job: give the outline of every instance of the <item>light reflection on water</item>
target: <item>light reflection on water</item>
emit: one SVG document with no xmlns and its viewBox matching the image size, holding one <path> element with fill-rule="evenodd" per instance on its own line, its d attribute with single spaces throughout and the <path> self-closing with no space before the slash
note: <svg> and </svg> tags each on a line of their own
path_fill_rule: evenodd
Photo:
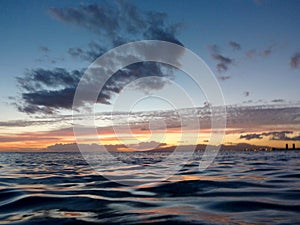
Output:
<svg viewBox="0 0 300 225">
<path fill-rule="evenodd" d="M 78 153 L 0 153 L 0 224 L 54 224 L 83 224 L 100 223 L 121 224 L 163 223 L 228 224 L 293 224 L 300 223 L 300 176 L 299 151 L 249 152 L 227 152 L 220 153 L 212 165 L 205 171 L 198 171 L 197 156 L 167 181 L 150 183 L 137 186 L 125 186 L 111 181 L 92 170 Z M 124 168 L 116 167 L 110 170 L 101 171 L 116 177 L 128 174 L 135 176 L 140 179 L 146 179 L 140 170 L 144 167 L 130 163 Z M 144 157 L 151 164 L 151 157 L 161 158 L 167 153 L 150 153 L 144 152 L 145 156 L 139 154 L 139 163 L 146 163 L 140 160 Z M 148 176 L 156 177 L 155 172 Z M 122 179 L 132 179 L 129 177 L 123 176 Z M 126 158 L 130 159 L 130 155 L 126 154 Z M 166 165 L 166 172 L 169 165 Z"/>
</svg>

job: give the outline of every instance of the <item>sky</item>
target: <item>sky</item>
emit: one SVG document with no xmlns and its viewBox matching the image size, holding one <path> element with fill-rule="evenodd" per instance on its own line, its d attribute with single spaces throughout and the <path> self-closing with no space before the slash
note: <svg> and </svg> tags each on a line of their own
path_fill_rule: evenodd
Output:
<svg viewBox="0 0 300 225">
<path fill-rule="evenodd" d="M 243 143 L 255 145 L 281 147 L 294 143 L 300 147 L 300 100 L 299 96 L 300 72 L 300 1 L 255 0 L 243 1 L 232 0 L 196 1 L 88 1 L 20 1 L 0 1 L 0 66 L 0 151 L 43 150 L 53 146 L 64 149 L 74 144 L 75 140 L 73 132 L 72 105 L 75 90 L 85 70 L 95 59 L 114 47 L 134 41 L 145 40 L 158 40 L 167 41 L 186 47 L 201 57 L 214 74 L 221 88 L 227 108 L 227 128 L 223 144 L 232 145 Z M 199 132 L 198 144 L 207 144 L 210 136 L 209 104 L 203 92 L 180 70 L 155 63 L 140 63 L 119 71 L 99 96 L 95 105 L 96 116 L 95 123 L 100 134 L 99 137 L 90 137 L 86 144 L 94 143 L 108 145 L 118 146 L 125 143 L 130 149 L 139 145 L 148 148 L 185 144 L 190 145 L 189 137 Z M 128 96 L 135 97 L 139 96 L 171 93 L 176 85 L 186 91 L 195 102 L 200 123 L 201 129 L 191 126 L 184 131 L 188 134 L 184 141 L 180 140 L 182 133 L 179 116 L 171 103 L 154 97 L 146 98 L 131 106 L 131 114 L 114 113 L 113 118 L 109 113 L 114 109 L 115 103 L 127 91 Z M 179 109 L 192 118 L 193 113 L 183 101 Z M 134 137 L 122 128 L 129 121 Z M 113 126 L 120 127 L 120 138 L 116 138 Z M 156 75 L 159 79 L 145 79 Z M 144 82 L 136 82 L 136 78 L 142 78 Z M 181 56 L 174 55 L 174 60 Z"/>
</svg>

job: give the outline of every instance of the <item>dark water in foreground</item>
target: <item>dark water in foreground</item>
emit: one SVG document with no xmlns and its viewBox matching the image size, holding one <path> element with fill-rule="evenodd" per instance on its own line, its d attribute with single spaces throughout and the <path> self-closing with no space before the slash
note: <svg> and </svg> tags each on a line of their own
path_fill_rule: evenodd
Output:
<svg viewBox="0 0 300 225">
<path fill-rule="evenodd" d="M 111 181 L 95 173 L 77 153 L 0 153 L 0 224 L 93 224 L 97 223 L 110 224 L 300 224 L 300 151 L 274 151 L 272 152 L 221 152 L 210 167 L 202 172 L 198 171 L 197 162 L 191 162 L 169 181 L 148 185 L 128 187 Z M 135 167 L 130 166 L 125 170 L 134 172 Z M 163 153 L 151 153 L 152 157 Z"/>
</svg>

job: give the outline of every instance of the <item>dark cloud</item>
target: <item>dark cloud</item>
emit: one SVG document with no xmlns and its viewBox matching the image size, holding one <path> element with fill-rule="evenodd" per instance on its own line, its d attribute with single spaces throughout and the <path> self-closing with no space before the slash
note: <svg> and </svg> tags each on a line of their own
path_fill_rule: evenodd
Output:
<svg viewBox="0 0 300 225">
<path fill-rule="evenodd" d="M 223 72 L 228 70 L 228 66 L 233 63 L 233 60 L 220 54 L 212 54 L 213 59 L 214 59 L 219 62 L 216 66 L 216 67 L 219 72 Z"/>
<path fill-rule="evenodd" d="M 262 51 L 261 55 L 265 57 L 266 57 L 270 56 L 273 52 L 273 51 L 276 46 L 277 45 L 273 44 L 269 46 L 269 47 Z"/>
<path fill-rule="evenodd" d="M 176 35 L 183 25 L 179 23 L 167 24 L 167 14 L 151 11 L 140 11 L 133 5 L 124 1 L 120 1 L 116 2 L 111 2 L 101 5 L 96 4 L 86 5 L 81 5 L 77 7 L 65 8 L 66 9 L 52 8 L 50 9 L 50 13 L 56 18 L 67 23 L 83 27 L 97 34 L 102 44 L 95 41 L 91 42 L 85 49 L 76 47 L 69 48 L 68 53 L 73 57 L 78 57 L 83 60 L 92 61 L 101 55 L 109 49 L 120 45 L 126 43 L 138 40 L 159 40 L 171 42 L 180 45 L 184 46 L 176 37 Z"/>
<path fill-rule="evenodd" d="M 262 133 L 263 136 L 270 136 L 270 140 L 275 140 L 286 141 L 290 141 L 288 140 L 293 141 L 300 140 L 300 136 L 294 136 L 290 137 L 286 135 L 288 134 L 292 134 L 295 132 L 289 131 L 282 131 L 278 132 L 272 132 Z"/>
<path fill-rule="evenodd" d="M 78 84 L 79 80 L 82 75 L 83 71 L 75 70 L 68 72 L 66 69 L 62 68 L 56 68 L 52 70 L 50 70 L 38 68 L 38 69 L 31 70 L 27 70 L 24 76 L 22 77 L 17 77 L 17 81 L 21 89 L 28 91 L 39 91 L 43 90 L 48 87 L 52 88 L 63 87 L 72 87 Z"/>
<path fill-rule="evenodd" d="M 230 58 L 225 56 L 220 53 L 220 48 L 216 45 L 209 45 L 208 48 L 211 53 L 212 58 L 216 61 L 217 61 L 216 69 L 220 72 L 224 72 L 228 70 L 228 66 L 232 64 L 233 63 L 233 59 Z"/>
<path fill-rule="evenodd" d="M 93 4 L 88 5 L 81 5 L 77 7 L 68 7 L 63 9 L 57 8 L 50 8 L 49 11 L 54 17 L 62 21 L 80 26 L 97 33 L 100 33 L 105 35 L 114 36 L 114 31 L 120 27 L 119 21 L 114 16 L 118 16 L 118 12 L 116 8 L 111 7 L 107 5 L 103 7 L 101 5 Z"/>
<path fill-rule="evenodd" d="M 48 47 L 44 46 L 40 46 L 39 48 L 39 52 L 40 51 L 44 53 L 48 53 L 50 50 Z"/>
<path fill-rule="evenodd" d="M 241 45 L 238 43 L 234 41 L 230 41 L 229 44 L 230 47 L 234 50 L 240 50 L 241 49 Z"/>
<path fill-rule="evenodd" d="M 299 67 L 300 65 L 300 53 L 297 53 L 293 55 L 290 60 L 290 64 L 291 68 L 295 69 Z"/>
<path fill-rule="evenodd" d="M 68 50 L 68 54 L 73 57 L 83 59 L 81 60 L 91 61 L 95 60 L 95 59 L 103 54 L 108 50 L 106 49 L 96 42 L 94 41 L 93 41 L 89 43 L 88 47 L 83 49 L 84 48 L 75 47 L 77 48 L 69 48 Z"/>
<path fill-rule="evenodd" d="M 255 134 L 250 134 L 242 135 L 241 134 L 240 139 L 252 140 L 253 139 L 262 139 L 263 138 L 261 134 L 257 134 L 253 133 Z"/>
<path fill-rule="evenodd" d="M 219 53 L 220 51 L 220 47 L 218 45 L 214 44 L 212 45 L 208 45 L 208 48 L 211 53 Z"/>
<path fill-rule="evenodd" d="M 267 56 L 271 55 L 272 51 L 271 49 L 267 49 L 265 50 L 264 50 L 262 54 L 264 55 L 262 56 Z"/>
<path fill-rule="evenodd" d="M 244 97 L 249 97 L 250 96 L 250 92 L 248 91 L 244 91 L 246 92 L 243 92 Z"/>
<path fill-rule="evenodd" d="M 245 104 L 253 103 L 253 100 L 248 100 L 246 101 L 241 102 Z"/>
<path fill-rule="evenodd" d="M 72 107 L 74 92 L 75 94 L 75 89 L 71 87 L 72 88 L 65 88 L 60 90 L 48 91 L 36 91 L 32 93 L 23 93 L 22 96 L 23 100 L 27 103 L 26 104 L 25 106 L 19 108 L 19 110 L 25 112 L 34 113 L 38 110 L 40 110 L 44 112 L 52 112 L 51 108 L 52 109 L 59 108 L 64 108 L 69 109 Z"/>
<path fill-rule="evenodd" d="M 208 45 L 208 48 L 211 54 L 212 58 L 216 61 L 217 61 L 216 68 L 219 72 L 224 72 L 228 70 L 230 66 L 235 64 L 235 59 L 232 58 L 227 56 L 221 52 L 221 48 L 218 45 L 214 44 L 212 45 Z M 270 56 L 273 52 L 273 51 L 276 46 L 275 44 L 270 44 L 268 48 L 262 49 L 257 49 L 259 50 L 253 49 L 247 50 L 245 53 L 241 52 L 235 57 L 240 58 L 243 56 L 239 54 L 245 54 L 246 58 L 262 57 L 266 57 Z M 241 45 L 237 42 L 235 41 L 231 41 L 227 43 L 230 47 L 230 48 L 237 51 L 242 49 Z"/>
<path fill-rule="evenodd" d="M 74 57 L 78 57 L 82 55 L 84 52 L 85 51 L 80 48 L 69 48 L 68 51 L 69 54 Z"/>
<path fill-rule="evenodd" d="M 62 68 L 56 68 L 52 70 L 39 69 L 27 71 L 25 77 L 18 77 L 17 81 L 22 92 L 21 99 L 17 104 L 18 111 L 29 113 L 36 113 L 40 112 L 45 113 L 53 113 L 61 109 L 72 109 L 74 95 L 78 84 L 83 74 L 84 70 L 80 71 L 78 70 L 68 71 Z M 108 79 L 98 97 L 97 103 L 106 104 L 110 104 L 113 96 L 121 91 L 123 87 L 136 79 L 155 76 L 157 77 L 136 82 L 135 88 L 146 92 L 163 88 L 168 81 L 167 79 L 160 79 L 164 77 L 173 76 L 163 71 L 161 64 L 153 62 L 142 62 L 130 65 L 121 70 L 118 71 Z M 85 92 L 84 96 L 91 96 L 91 92 L 99 87 L 102 81 L 100 72 L 98 77 L 96 72 L 92 79 L 84 90 Z M 81 100 L 82 105 L 89 102 L 89 98 Z"/>
<path fill-rule="evenodd" d="M 167 14 L 153 11 L 141 11 L 134 5 L 128 2 L 122 1 L 117 1 L 115 2 L 106 2 L 102 4 L 82 4 L 77 7 L 59 8 L 52 8 L 49 10 L 51 15 L 61 21 L 81 27 L 82 27 L 97 34 L 106 45 L 111 45 L 108 47 L 114 47 L 123 43 L 135 40 L 148 39 L 160 40 L 167 41 L 181 45 L 181 43 L 175 36 L 182 25 L 178 23 L 176 24 L 167 24 Z"/>
<path fill-rule="evenodd" d="M 263 133 L 260 135 L 266 136 L 270 136 L 270 140 L 293 140 L 293 136 L 292 138 L 285 136 L 288 134 L 293 134 L 293 132 L 291 131 L 281 131 L 279 132 L 271 132 Z"/>
<path fill-rule="evenodd" d="M 282 103 L 286 101 L 283 99 L 274 99 L 270 102 L 277 103 Z"/>
<path fill-rule="evenodd" d="M 218 63 L 216 66 L 217 70 L 220 72 L 227 71 L 228 70 L 228 66 L 224 63 Z"/>
<path fill-rule="evenodd" d="M 223 81 L 231 79 L 231 76 L 222 76 L 218 77 L 219 79 Z"/>
<path fill-rule="evenodd" d="M 270 48 L 266 49 L 262 52 L 262 55 L 266 57 L 272 54 L 272 49 Z"/>
<path fill-rule="evenodd" d="M 220 54 L 213 54 L 212 56 L 215 60 L 220 61 L 218 62 L 228 65 L 226 64 L 230 64 L 232 63 L 232 59 L 231 59 Z"/>
<path fill-rule="evenodd" d="M 124 43 L 144 39 L 153 39 L 171 42 L 180 45 L 184 45 L 175 37 L 181 28 L 181 24 L 167 22 L 167 14 L 158 12 L 148 11 L 141 11 L 132 4 L 124 1 L 110 2 L 107 1 L 102 4 L 82 4 L 76 7 L 60 8 L 53 8 L 49 9 L 50 14 L 57 19 L 65 23 L 81 27 L 96 34 L 98 39 L 90 42 L 86 48 L 78 47 L 73 47 L 68 49 L 68 54 L 72 57 L 88 61 L 92 61 L 103 54 L 109 49 Z M 39 112 L 48 113 L 52 113 L 62 109 L 71 109 L 76 88 L 83 74 L 84 69 L 71 71 L 61 68 L 50 69 L 38 69 L 28 70 L 24 76 L 17 78 L 21 93 L 20 100 L 17 104 L 19 111 L 30 113 L 35 113 Z M 104 87 L 98 97 L 97 102 L 104 104 L 110 104 L 113 96 L 121 91 L 122 88 L 136 79 L 150 76 L 163 77 L 167 77 L 172 76 L 172 69 L 168 66 L 163 64 L 152 62 L 142 62 L 130 65 L 125 68 L 118 71 L 106 82 Z M 152 79 L 147 82 L 140 82 L 136 88 L 145 91 L 161 89 L 167 82 L 162 79 Z M 90 90 L 97 88 L 102 81 L 101 70 L 98 75 L 100 76 L 89 82 L 93 83 L 87 88 L 85 95 L 88 96 Z M 139 57 L 139 49 L 135 49 L 135 53 L 121 53 L 117 57 L 121 60 L 127 57 Z M 170 54 L 175 63 L 181 53 Z M 80 101 L 84 105 L 87 98 Z"/>
<path fill-rule="evenodd" d="M 39 69 L 31 70 L 27 71 L 24 77 L 17 77 L 17 81 L 20 88 L 22 90 L 21 99 L 17 104 L 18 110 L 22 112 L 31 113 L 35 113 L 39 112 L 46 113 L 51 113 L 55 112 L 59 109 L 72 109 L 73 99 L 79 81 L 84 71 L 74 70 L 70 72 L 62 68 L 56 68 L 52 70 Z M 107 87 L 100 93 L 97 102 L 105 104 L 109 104 L 110 96 L 112 92 L 117 92 L 110 87 Z"/>
<path fill-rule="evenodd" d="M 240 139 L 244 139 L 248 140 L 255 139 L 261 139 L 264 137 L 269 137 L 270 140 L 287 141 L 296 141 L 300 140 L 300 136 L 294 136 L 290 137 L 286 135 L 291 134 L 295 133 L 294 132 L 290 131 L 276 131 L 274 132 L 269 132 L 259 133 L 255 133 L 243 135 L 240 136 Z"/>
</svg>

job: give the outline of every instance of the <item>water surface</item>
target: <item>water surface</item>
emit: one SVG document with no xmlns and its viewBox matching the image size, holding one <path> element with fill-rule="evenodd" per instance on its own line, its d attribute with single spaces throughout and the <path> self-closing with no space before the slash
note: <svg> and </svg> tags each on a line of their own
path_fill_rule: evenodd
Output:
<svg viewBox="0 0 300 225">
<path fill-rule="evenodd" d="M 206 171 L 199 171 L 197 157 L 167 181 L 141 185 L 127 186 L 114 182 L 98 174 L 87 164 L 79 153 L 0 153 L 0 224 L 126 224 L 300 224 L 300 151 L 291 151 L 251 152 L 238 151 L 232 152 L 228 151 L 220 152 L 211 166 Z M 139 157 L 120 156 L 128 160 L 128 165 L 123 168 L 115 168 L 115 171 L 105 171 L 111 175 L 117 177 L 119 171 L 125 170 L 134 176 L 141 176 L 141 164 L 154 163 L 155 159 L 163 158 L 165 153 L 145 153 L 139 153 Z M 136 162 L 140 158 L 145 160 Z"/>
</svg>

